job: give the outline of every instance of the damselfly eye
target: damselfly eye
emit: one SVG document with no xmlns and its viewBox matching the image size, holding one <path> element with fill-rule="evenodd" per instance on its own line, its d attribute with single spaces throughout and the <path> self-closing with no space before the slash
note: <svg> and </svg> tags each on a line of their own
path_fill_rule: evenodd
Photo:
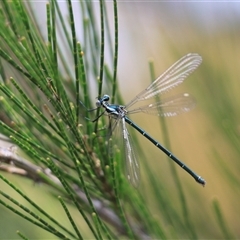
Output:
<svg viewBox="0 0 240 240">
<path fill-rule="evenodd" d="M 102 97 L 102 101 L 109 101 L 110 99 L 109 95 L 105 95 Z"/>
<path fill-rule="evenodd" d="M 101 102 L 102 101 L 98 100 L 96 102 L 96 107 L 101 107 Z"/>
</svg>

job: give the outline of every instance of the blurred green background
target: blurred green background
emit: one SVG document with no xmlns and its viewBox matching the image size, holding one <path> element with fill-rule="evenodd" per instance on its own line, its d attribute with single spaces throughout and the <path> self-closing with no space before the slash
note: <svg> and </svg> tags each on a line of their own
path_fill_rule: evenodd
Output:
<svg viewBox="0 0 240 240">
<path fill-rule="evenodd" d="M 118 69 L 119 87 L 126 103 L 151 82 L 148 60 L 154 60 L 155 72 L 156 77 L 181 57 L 190 52 L 196 52 L 202 56 L 203 62 L 197 70 L 179 87 L 170 92 L 167 96 L 182 92 L 190 92 L 196 99 L 197 105 L 195 109 L 188 113 L 172 118 L 166 119 L 171 145 L 172 152 L 182 160 L 192 169 L 206 180 L 208 184 L 203 188 L 199 185 L 181 169 L 177 167 L 177 172 L 182 184 L 190 215 L 194 222 L 195 229 L 200 239 L 224 239 L 228 236 L 236 239 L 240 237 L 240 206 L 239 202 L 240 192 L 239 182 L 240 160 L 239 138 L 240 130 L 240 116 L 239 112 L 240 98 L 239 93 L 240 77 L 240 32 L 240 3 L 223 3 L 157 2 L 120 1 L 118 5 L 119 11 L 119 59 Z M 169 201 L 174 203 L 175 208 L 182 212 L 180 203 L 171 175 L 168 160 L 158 149 L 141 136 L 137 135 L 144 150 L 147 162 L 170 196 Z M 41 196 L 38 195 L 36 201 L 44 201 L 44 205 L 64 220 L 64 215 L 54 212 L 59 210 L 59 205 L 55 205 L 55 200 L 48 195 L 48 189 L 42 185 L 38 185 L 26 180 L 21 180 L 17 177 L 6 174 L 14 182 L 18 182 L 26 193 L 35 195 L 42 190 Z M 20 218 L 0 207 L 1 216 L 0 221 L 0 238 L 5 239 L 9 238 L 16 239 L 15 231 L 19 228 L 24 229 L 19 224 Z M 131 117 L 135 122 L 157 139 L 164 144 L 158 117 L 140 114 Z M 146 200 L 151 211 L 159 222 L 165 224 L 158 209 L 158 203 L 146 194 Z M 31 224 L 26 223 L 26 231 L 31 239 L 53 239 L 43 231 L 39 232 L 34 231 Z M 142 176 L 141 188 L 149 189 L 149 182 L 145 177 L 143 163 L 141 170 Z M 216 215 L 216 206 L 220 206 L 224 224 L 221 226 L 221 218 Z M 44 12 L 45 2 L 36 2 L 36 10 L 42 6 Z M 112 11 L 112 4 L 107 2 L 110 16 Z M 97 97 L 97 93 L 94 89 L 92 93 L 93 98 Z M 4 189 L 5 185 L 0 181 L 0 188 Z M 12 218 L 10 226 L 7 218 Z M 37 14 L 40 20 L 41 10 Z M 45 23 L 42 19 L 42 26 L 46 27 Z M 25 225 L 25 221 L 20 221 L 21 225 Z M 165 226 L 171 231 L 171 226 Z M 184 218 L 183 214 L 179 215 Z"/>
</svg>

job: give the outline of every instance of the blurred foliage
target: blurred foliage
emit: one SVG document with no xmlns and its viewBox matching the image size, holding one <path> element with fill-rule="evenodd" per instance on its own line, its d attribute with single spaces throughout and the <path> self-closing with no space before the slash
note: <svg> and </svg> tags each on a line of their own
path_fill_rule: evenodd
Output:
<svg viewBox="0 0 240 240">
<path fill-rule="evenodd" d="M 38 238 L 80 239 L 93 238 L 101 239 L 136 238 L 175 239 L 179 238 L 200 239 L 226 239 L 239 238 L 239 166 L 239 96 L 238 92 L 239 78 L 239 21 L 232 21 L 218 28 L 198 23 L 194 15 L 179 8 L 177 13 L 173 11 L 174 4 L 164 5 L 124 3 L 118 3 L 119 10 L 117 18 L 117 6 L 115 2 L 67 1 L 61 4 L 57 1 L 50 1 L 38 20 L 36 9 L 46 5 L 42 3 L 3 0 L 1 4 L 0 21 L 1 88 L 1 121 L 0 132 L 9 137 L 12 143 L 20 147 L 17 153 L 44 170 L 50 169 L 62 183 L 59 185 L 42 172 L 35 181 L 8 173 L 1 172 L 1 212 L 5 217 L 1 219 L 0 239 L 15 238 L 17 229 L 29 239 Z M 88 108 L 92 108 L 96 97 L 109 92 L 120 104 L 130 92 L 132 98 L 137 87 L 144 88 L 138 78 L 150 82 L 149 69 L 141 68 L 142 64 L 148 65 L 146 58 L 150 56 L 154 58 L 155 75 L 161 73 L 174 62 L 188 52 L 198 52 L 203 58 L 203 63 L 193 75 L 176 91 L 188 91 L 195 96 L 198 104 L 197 109 L 185 115 L 165 120 L 167 129 L 166 136 L 169 140 L 165 145 L 171 146 L 172 151 L 206 179 L 207 183 L 204 190 L 143 138 L 132 132 L 140 157 L 142 178 L 140 187 L 136 190 L 130 186 L 123 175 L 120 167 L 123 157 L 121 151 L 112 158 L 108 156 L 106 144 L 93 133 L 107 125 L 106 118 L 93 124 L 85 118 L 95 118 L 99 113 L 87 112 L 81 101 Z M 157 139 L 162 140 L 158 118 L 145 116 L 147 123 L 133 116 L 134 119 Z M 106 220 L 95 204 L 99 204 L 112 213 L 112 220 Z M 117 59 L 119 63 L 118 73 L 120 81 L 116 81 Z M 84 200 L 79 195 L 77 189 L 88 197 Z M 145 25 L 136 23 L 137 19 L 144 19 Z M 130 63 L 138 65 L 136 69 L 129 68 Z M 129 38 L 130 54 L 125 43 Z M 114 223 L 115 216 L 119 220 L 120 226 Z M 76 9 L 80 9 L 80 13 L 76 14 Z M 126 39 L 121 41 L 123 33 Z M 124 31 L 121 27 L 125 21 Z M 178 176 L 171 176 L 172 172 Z M 5 209 L 12 207 L 11 211 Z M 118 32 L 118 20 L 120 25 Z M 30 213 L 31 219 L 27 219 Z"/>
</svg>

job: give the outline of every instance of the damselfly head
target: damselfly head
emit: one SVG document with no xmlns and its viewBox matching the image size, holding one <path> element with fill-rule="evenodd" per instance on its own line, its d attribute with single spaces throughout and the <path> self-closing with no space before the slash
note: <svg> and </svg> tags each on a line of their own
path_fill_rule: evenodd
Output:
<svg viewBox="0 0 240 240">
<path fill-rule="evenodd" d="M 98 99 L 97 98 L 96 105 L 97 107 L 101 107 L 103 102 L 108 102 L 110 98 L 109 95 L 104 95 L 102 98 Z"/>
</svg>

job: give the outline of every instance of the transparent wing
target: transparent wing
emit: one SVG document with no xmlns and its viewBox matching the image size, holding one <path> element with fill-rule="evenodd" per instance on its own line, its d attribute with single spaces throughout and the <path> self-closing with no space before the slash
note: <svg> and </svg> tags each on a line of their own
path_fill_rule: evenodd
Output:
<svg viewBox="0 0 240 240">
<path fill-rule="evenodd" d="M 113 133 L 117 127 L 121 118 L 114 118 L 109 115 L 108 118 L 109 116 L 109 122 L 107 136 L 108 140 L 110 138 L 112 138 Z"/>
<path fill-rule="evenodd" d="M 189 53 L 176 62 L 161 75 L 151 84 L 144 90 L 138 94 L 135 98 L 126 105 L 126 108 L 128 108 L 134 104 L 139 101 L 142 101 L 153 97 L 157 95 L 157 94 L 161 94 L 177 86 L 183 82 L 187 76 L 191 73 L 199 66 L 202 61 L 202 57 L 195 53 Z"/>
<path fill-rule="evenodd" d="M 115 150 L 114 145 L 118 146 L 121 138 L 121 133 L 120 124 L 121 118 L 112 118 L 109 114 L 109 123 L 107 131 L 106 139 L 108 150 L 108 156 L 113 156 L 115 152 Z"/>
<path fill-rule="evenodd" d="M 195 100 L 192 96 L 187 93 L 182 93 L 184 94 L 180 94 L 173 97 L 167 98 L 153 104 L 149 104 L 132 110 L 127 113 L 129 114 L 141 112 L 151 114 L 168 117 L 169 116 L 173 116 L 186 112 L 190 111 L 191 109 L 195 107 Z"/>
<path fill-rule="evenodd" d="M 136 156 L 132 147 L 134 145 L 132 145 L 130 136 L 126 126 L 126 123 L 124 118 L 122 118 L 122 131 L 124 143 L 125 157 L 126 167 L 126 171 L 127 177 L 131 184 L 135 187 L 136 187 L 139 185 L 140 179 L 140 170 L 138 162 Z"/>
</svg>

